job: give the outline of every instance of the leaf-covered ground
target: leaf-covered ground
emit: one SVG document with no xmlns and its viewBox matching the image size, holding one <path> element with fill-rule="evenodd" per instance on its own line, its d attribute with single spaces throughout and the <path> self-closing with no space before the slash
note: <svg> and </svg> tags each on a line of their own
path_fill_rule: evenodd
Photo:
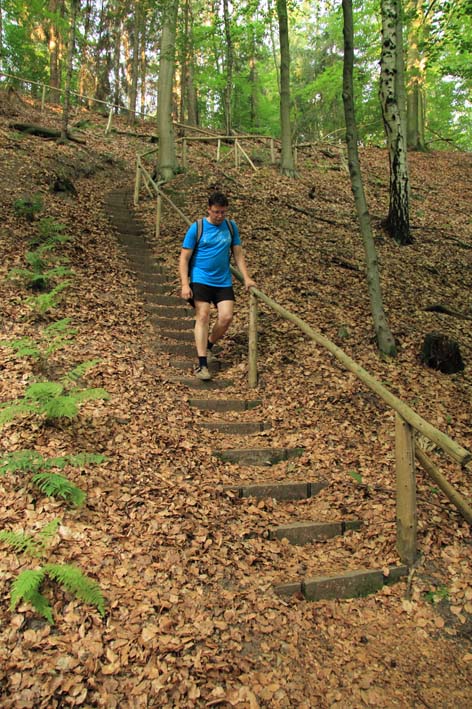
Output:
<svg viewBox="0 0 472 709">
<path fill-rule="evenodd" d="M 150 149 L 145 140 L 117 133 L 104 137 L 106 117 L 77 114 L 90 121 L 83 134 L 86 143 L 62 145 L 10 130 L 12 119 L 58 127 L 61 117 L 5 96 L 0 103 L 0 196 L 3 220 L 0 232 L 2 297 L 0 340 L 38 336 L 51 319 L 69 316 L 78 332 L 69 345 L 49 359 L 46 378 L 57 379 L 82 361 L 100 359 L 80 385 L 106 388 L 111 399 L 85 403 L 76 419 L 48 426 L 32 415 L 2 427 L 1 454 L 32 448 L 46 457 L 83 452 L 105 454 L 106 463 L 64 471 L 88 496 L 79 510 L 39 493 L 21 472 L 1 478 L 0 513 L 4 529 L 36 535 L 50 520 L 61 519 L 60 527 L 41 561 L 74 564 L 99 583 L 106 600 L 105 618 L 55 585 L 45 586 L 56 623 L 52 627 L 25 603 L 9 611 L 10 586 L 20 571 L 42 563 L 0 545 L 0 702 L 4 707 L 298 707 L 469 707 L 472 700 L 472 604 L 470 528 L 419 469 L 418 508 L 420 562 L 412 578 L 363 599 L 311 603 L 275 596 L 272 585 L 339 570 L 395 565 L 394 415 L 328 354 L 263 306 L 260 317 L 260 382 L 256 393 L 247 391 L 247 297 L 237 285 L 237 316 L 220 354 L 225 367 L 219 376 L 234 383 L 216 398 L 260 396 L 264 407 L 244 413 L 244 420 L 266 420 L 273 429 L 251 437 L 231 437 L 201 429 L 198 422 L 221 414 L 201 413 L 188 406 L 189 389 L 175 382 L 169 356 L 160 352 L 133 274 L 103 210 L 104 199 L 112 189 L 133 187 L 135 154 Z M 471 230 L 472 164 L 470 155 L 441 153 L 411 156 L 413 245 L 399 248 L 380 226 L 388 204 L 388 163 L 383 149 L 362 150 L 362 166 L 376 237 L 385 303 L 400 352 L 395 361 L 381 361 L 374 347 L 362 247 L 340 146 L 316 146 L 301 153 L 299 180 L 282 179 L 268 164 L 236 171 L 228 158 L 218 166 L 211 146 L 192 145 L 188 172 L 178 175 L 166 191 L 190 220 L 204 213 L 207 191 L 216 185 L 227 191 L 242 234 L 249 268 L 262 290 L 334 341 L 426 419 L 472 450 L 471 401 Z M 4 277 L 13 267 L 21 267 L 38 225 L 14 214 L 14 200 L 39 192 L 43 195 L 44 213 L 63 223 L 72 239 L 61 247 L 75 273 L 59 307 L 45 323 L 34 320 L 25 304 L 26 288 Z M 295 503 L 236 499 L 226 487 L 245 481 L 320 479 L 330 482 L 317 498 Z M 336 539 L 300 548 L 267 538 L 270 527 L 300 520 L 362 519 L 363 527 Z M 185 222 L 165 206 L 159 242 L 154 235 L 155 204 L 143 191 L 140 208 L 154 253 L 174 274 Z M 216 447 L 304 446 L 303 457 L 263 469 L 224 464 L 211 454 Z M 466 369 L 450 377 L 428 369 L 418 360 L 423 337 L 434 330 L 458 340 Z M 1 347 L 0 402 L 20 397 L 38 372 L 32 360 L 15 358 L 8 347 Z M 434 449 L 429 454 L 465 497 L 471 498 L 470 469 L 462 470 Z M 51 193 L 49 185 L 59 176 L 72 178 L 78 196 Z M 463 314 L 465 319 L 424 310 L 437 303 Z M 264 146 L 257 146 L 253 158 L 265 158 Z M 136 127 L 142 135 L 153 127 Z"/>
</svg>

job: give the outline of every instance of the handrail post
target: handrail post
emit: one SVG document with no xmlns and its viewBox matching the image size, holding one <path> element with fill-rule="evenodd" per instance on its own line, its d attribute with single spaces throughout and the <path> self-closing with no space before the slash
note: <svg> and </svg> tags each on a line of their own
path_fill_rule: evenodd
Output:
<svg viewBox="0 0 472 709">
<path fill-rule="evenodd" d="M 258 304 L 257 297 L 251 290 L 249 298 L 249 326 L 248 349 L 248 384 L 251 389 L 257 387 L 258 378 L 257 365 L 257 339 L 258 311 Z"/>
<path fill-rule="evenodd" d="M 187 169 L 187 141 L 185 137 L 184 136 L 182 143 L 182 164 L 184 169 Z"/>
<path fill-rule="evenodd" d="M 221 145 L 221 140 L 222 139 L 218 138 L 217 145 L 217 152 L 216 161 L 218 162 L 220 161 Z"/>
<path fill-rule="evenodd" d="M 274 140 L 275 139 L 271 138 L 270 143 L 270 144 L 271 164 L 275 164 L 275 153 Z"/>
<path fill-rule="evenodd" d="M 134 192 L 134 205 L 137 206 L 139 202 L 139 196 L 141 184 L 141 160 L 139 154 L 137 158 L 136 172 Z"/>
<path fill-rule="evenodd" d="M 107 124 L 105 131 L 105 135 L 108 135 L 111 129 L 112 120 L 113 110 L 113 106 L 110 107 L 110 109 Z"/>
<path fill-rule="evenodd" d="M 235 168 L 238 169 L 239 167 L 239 154 L 238 149 L 239 145 L 237 139 L 234 141 L 235 159 Z"/>
<path fill-rule="evenodd" d="M 159 191 L 157 195 L 156 208 L 156 229 L 155 231 L 156 239 L 159 239 L 160 233 L 161 216 L 162 210 L 162 199 L 161 194 Z"/>
<path fill-rule="evenodd" d="M 412 426 L 404 420 L 400 414 L 396 413 L 395 426 L 396 461 L 396 513 L 397 535 L 397 550 L 402 562 L 410 566 L 414 564 L 417 554 L 417 519 L 415 465 L 415 453 L 414 430 Z"/>
<path fill-rule="evenodd" d="M 46 86 L 44 83 L 42 87 L 41 106 L 41 113 L 43 113 L 45 108 L 46 94 Z"/>
</svg>

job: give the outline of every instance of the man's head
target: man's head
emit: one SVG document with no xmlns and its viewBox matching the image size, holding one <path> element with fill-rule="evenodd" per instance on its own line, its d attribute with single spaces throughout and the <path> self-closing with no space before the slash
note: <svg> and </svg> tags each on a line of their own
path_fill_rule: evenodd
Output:
<svg viewBox="0 0 472 709">
<path fill-rule="evenodd" d="M 208 218 L 210 222 L 215 225 L 221 224 L 226 218 L 229 203 L 226 195 L 221 192 L 214 192 L 209 196 L 208 203 Z"/>
</svg>

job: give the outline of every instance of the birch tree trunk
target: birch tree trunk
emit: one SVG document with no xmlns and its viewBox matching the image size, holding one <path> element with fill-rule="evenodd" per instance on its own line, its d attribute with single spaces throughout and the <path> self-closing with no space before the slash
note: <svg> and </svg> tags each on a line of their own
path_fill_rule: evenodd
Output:
<svg viewBox="0 0 472 709">
<path fill-rule="evenodd" d="M 400 244 L 404 245 L 412 242 L 409 220 L 409 180 L 406 139 L 399 100 L 399 87 L 398 64 L 403 62 L 403 55 L 402 46 L 397 45 L 398 31 L 398 23 L 401 23 L 401 0 L 381 0 L 382 26 L 382 39 L 380 95 L 383 119 L 389 155 L 390 171 L 390 200 L 389 211 L 386 223 L 387 228 L 392 237 Z"/>
<path fill-rule="evenodd" d="M 296 171 L 293 156 L 290 117 L 290 59 L 287 4 L 286 0 L 277 0 L 277 11 L 279 26 L 280 56 L 280 111 L 281 133 L 281 173 L 288 176 L 296 176 Z"/>
<path fill-rule="evenodd" d="M 158 89 L 158 114 L 159 154 L 159 169 L 161 177 L 166 181 L 172 179 L 175 173 L 176 165 L 176 156 L 172 115 L 172 96 L 174 68 L 176 25 L 178 6 L 178 0 L 167 0 L 163 9 L 163 22 L 161 42 L 161 52 L 159 68 Z"/>
<path fill-rule="evenodd" d="M 224 93 L 224 103 L 225 127 L 226 135 L 231 135 L 232 131 L 232 104 L 233 82 L 233 73 L 234 59 L 229 10 L 228 5 L 228 0 L 223 0 L 223 8 L 224 26 L 226 46 L 225 56 L 226 62 L 226 77 Z"/>
<path fill-rule="evenodd" d="M 342 4 L 344 20 L 344 57 L 343 80 L 343 98 L 346 128 L 346 137 L 351 185 L 355 201 L 361 234 L 363 239 L 366 264 L 368 289 L 376 339 L 379 350 L 384 354 L 390 356 L 396 356 L 396 345 L 388 324 L 383 305 L 377 256 L 374 242 L 369 213 L 362 181 L 358 151 L 358 135 L 354 107 L 353 71 L 354 57 L 352 0 L 343 0 Z"/>
</svg>

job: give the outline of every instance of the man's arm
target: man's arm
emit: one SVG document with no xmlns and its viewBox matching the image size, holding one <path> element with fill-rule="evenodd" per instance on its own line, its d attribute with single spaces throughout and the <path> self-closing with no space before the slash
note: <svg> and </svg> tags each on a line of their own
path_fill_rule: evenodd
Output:
<svg viewBox="0 0 472 709">
<path fill-rule="evenodd" d="M 179 260 L 179 272 L 181 283 L 181 297 L 186 300 L 190 299 L 193 296 L 189 281 L 189 263 L 194 249 L 188 249 L 182 248 Z"/>
<path fill-rule="evenodd" d="M 232 250 L 236 266 L 237 266 L 243 277 L 245 288 L 248 289 L 252 286 L 256 286 L 255 281 L 249 276 L 246 265 L 245 260 L 244 254 L 241 245 L 233 245 Z"/>
</svg>

